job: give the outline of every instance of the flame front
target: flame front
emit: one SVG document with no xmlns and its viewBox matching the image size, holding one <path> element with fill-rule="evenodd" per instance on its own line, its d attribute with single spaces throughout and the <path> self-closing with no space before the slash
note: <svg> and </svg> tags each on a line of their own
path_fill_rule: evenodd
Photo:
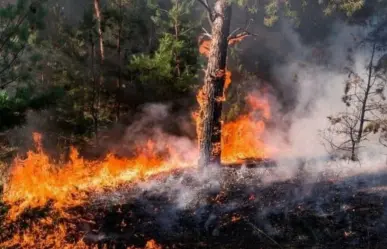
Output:
<svg viewBox="0 0 387 249">
<path fill-rule="evenodd" d="M 34 134 L 36 148 L 36 152 L 28 151 L 26 159 L 17 158 L 14 163 L 10 176 L 9 184 L 5 187 L 4 201 L 12 205 L 9 212 L 10 220 L 14 219 L 27 208 L 32 208 L 45 206 L 50 201 L 54 201 L 54 207 L 60 209 L 81 204 L 86 200 L 88 192 L 92 191 L 96 192 L 101 191 L 107 188 L 113 188 L 118 186 L 123 183 L 129 183 L 134 181 L 145 180 L 150 177 L 164 172 L 168 172 L 174 169 L 180 169 L 194 166 L 195 162 L 189 162 L 185 157 L 184 159 L 171 148 L 166 148 L 166 153 L 162 156 L 158 154 L 155 148 L 155 142 L 150 141 L 142 148 L 138 148 L 136 152 L 136 156 L 132 158 L 119 158 L 113 154 L 109 154 L 102 160 L 89 161 L 79 157 L 77 150 L 73 148 L 70 154 L 70 161 L 66 163 L 58 163 L 52 162 L 47 154 L 42 150 L 41 141 L 41 136 L 38 134 Z"/>
</svg>

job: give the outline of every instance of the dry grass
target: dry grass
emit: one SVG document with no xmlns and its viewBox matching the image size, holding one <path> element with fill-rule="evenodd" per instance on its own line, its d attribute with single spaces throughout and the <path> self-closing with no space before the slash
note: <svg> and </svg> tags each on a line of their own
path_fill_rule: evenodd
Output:
<svg viewBox="0 0 387 249">
<path fill-rule="evenodd" d="M 0 187 L 3 185 L 10 165 L 15 154 L 16 150 L 15 148 L 3 147 L 0 146 Z"/>
<path fill-rule="evenodd" d="M 5 163 L 0 161 L 0 189 L 3 184 L 4 184 L 7 170 L 8 169 L 8 165 Z"/>
<path fill-rule="evenodd" d="M 215 176 L 221 185 L 212 188 L 188 174 L 168 175 L 168 182 L 157 178 L 154 187 L 145 189 L 140 186 L 123 187 L 95 195 L 87 204 L 65 210 L 67 214 L 63 217 L 49 206 L 39 209 L 31 209 L 18 218 L 15 223 L 3 228 L 4 239 L 13 236 L 14 227 L 30 227 L 43 217 L 55 217 L 68 227 L 68 238 L 77 241 L 83 239 L 92 249 L 95 244 L 105 245 L 109 248 L 126 248 L 133 245 L 141 248 L 150 239 L 154 239 L 165 248 L 195 249 L 228 249 L 241 248 L 250 249 L 263 248 L 267 249 L 290 248 L 322 248 L 341 249 L 364 248 L 374 249 L 387 248 L 387 240 L 385 235 L 387 231 L 387 193 L 381 190 L 387 188 L 387 174 L 371 174 L 333 181 L 322 180 L 314 183 L 303 182 L 309 176 L 266 184 L 257 183 L 260 173 L 248 168 L 241 179 L 241 171 L 235 168 L 224 168 Z M 183 201 L 188 205 L 183 208 L 178 207 L 180 187 L 185 187 L 184 196 L 191 189 L 195 189 L 191 199 Z M 56 231 L 58 222 L 52 222 L 45 229 L 49 236 Z M 175 182 L 179 189 L 175 192 Z M 85 235 L 83 228 L 88 229 Z"/>
<path fill-rule="evenodd" d="M 4 183 L 6 176 L 7 172 L 12 161 L 16 155 L 18 148 L 11 145 L 4 134 L 0 133 L 0 189 L 2 188 L 1 187 Z"/>
</svg>

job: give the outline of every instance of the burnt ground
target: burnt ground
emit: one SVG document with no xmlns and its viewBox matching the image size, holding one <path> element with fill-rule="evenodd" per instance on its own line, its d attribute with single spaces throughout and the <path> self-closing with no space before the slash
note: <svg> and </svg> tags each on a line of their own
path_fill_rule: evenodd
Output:
<svg viewBox="0 0 387 249">
<path fill-rule="evenodd" d="M 123 186 L 119 189 L 92 196 L 89 204 L 67 210 L 74 218 L 64 218 L 59 215 L 55 216 L 49 206 L 39 210 L 29 210 L 16 222 L 4 228 L 3 240 L 15 232 L 15 227 L 27 227 L 39 217 L 53 216 L 58 222 L 70 224 L 67 238 L 70 241 L 76 241 L 82 237 L 87 244 L 119 249 L 134 245 L 142 248 L 148 239 L 154 239 L 165 248 L 259 248 L 387 248 L 387 217 L 386 213 L 387 201 L 387 174 L 372 174 L 331 180 L 325 176 L 316 181 L 308 181 L 308 174 L 301 172 L 295 179 L 266 183 L 260 180 L 271 172 L 259 173 L 251 169 L 242 170 L 230 168 L 224 168 L 214 173 L 208 173 L 206 180 L 199 180 L 190 173 L 177 172 L 172 176 L 161 176 L 149 183 L 133 187 Z"/>
</svg>

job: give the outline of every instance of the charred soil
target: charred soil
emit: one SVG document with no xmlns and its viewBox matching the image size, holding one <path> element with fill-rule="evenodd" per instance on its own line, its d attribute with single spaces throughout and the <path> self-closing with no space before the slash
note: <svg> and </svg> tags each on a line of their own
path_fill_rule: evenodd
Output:
<svg viewBox="0 0 387 249">
<path fill-rule="evenodd" d="M 31 232 L 31 228 L 38 223 L 44 228 L 36 240 L 48 237 L 61 226 L 65 227 L 65 234 L 63 238 L 69 245 L 81 240 L 90 248 L 106 248 L 125 249 L 130 246 L 142 247 L 152 238 L 165 248 L 328 248 L 387 248 L 387 217 L 386 213 L 387 199 L 387 179 L 386 175 L 371 175 L 330 180 L 326 178 L 313 182 L 307 182 L 307 174 L 288 180 L 265 183 L 264 178 L 273 173 L 270 169 L 244 169 L 227 167 L 208 174 L 216 175 L 209 180 L 200 181 L 190 172 L 176 172 L 172 175 L 158 177 L 146 183 L 133 186 L 125 186 L 97 194 L 89 193 L 90 199 L 87 204 L 62 210 L 54 210 L 50 204 L 43 208 L 26 210 L 15 222 L 4 222 L 0 228 L 2 241 L 10 240 L 17 233 L 22 236 Z M 38 248 L 11 242 L 5 248 Z M 6 214 L 5 204 L 0 204 L 0 218 Z M 188 196 L 184 195 L 184 188 L 190 189 Z M 44 248 L 56 248 L 54 243 L 48 245 Z"/>
</svg>

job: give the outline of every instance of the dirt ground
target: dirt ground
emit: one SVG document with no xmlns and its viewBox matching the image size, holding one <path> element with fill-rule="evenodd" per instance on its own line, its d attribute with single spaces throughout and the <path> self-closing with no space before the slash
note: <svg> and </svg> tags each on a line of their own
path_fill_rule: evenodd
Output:
<svg viewBox="0 0 387 249">
<path fill-rule="evenodd" d="M 307 175 L 301 175 L 293 179 L 268 183 L 264 183 L 258 178 L 256 173 L 248 173 L 241 177 L 238 169 L 226 168 L 221 170 L 219 185 L 215 187 L 198 186 L 204 184 L 187 174 L 175 172 L 173 176 L 163 177 L 154 180 L 154 187 L 132 186 L 123 186 L 119 189 L 110 190 L 98 195 L 90 195 L 90 202 L 86 205 L 72 208 L 65 211 L 73 218 L 63 217 L 52 210 L 50 206 L 37 210 L 30 210 L 24 214 L 14 223 L 2 228 L 3 234 L 1 239 L 6 240 L 15 232 L 15 228 L 28 227 L 38 219 L 48 216 L 53 217 L 60 223 L 66 223 L 69 227 L 67 239 L 72 242 L 82 238 L 87 244 L 110 248 L 121 249 L 131 246 L 143 247 L 148 239 L 154 239 L 165 248 L 255 248 L 387 248 L 387 217 L 386 213 L 387 201 L 387 174 L 372 174 L 333 180 L 326 178 L 317 182 L 307 183 Z M 175 188 L 176 182 L 191 189 L 198 188 L 193 198 L 188 198 L 184 206 L 180 206 L 183 191 L 178 192 L 179 187 Z"/>
</svg>

